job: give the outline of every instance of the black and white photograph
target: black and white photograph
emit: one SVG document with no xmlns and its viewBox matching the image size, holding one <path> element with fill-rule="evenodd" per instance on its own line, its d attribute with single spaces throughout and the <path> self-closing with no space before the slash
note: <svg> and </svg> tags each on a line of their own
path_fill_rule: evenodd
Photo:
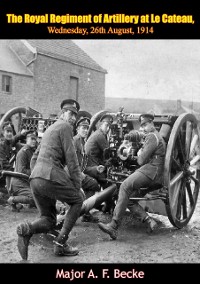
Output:
<svg viewBox="0 0 200 284">
<path fill-rule="evenodd" d="M 63 263 L 71 265 L 82 264 L 196 264 L 200 262 L 200 199 L 199 195 L 200 177 L 200 40 L 186 39 L 143 40 L 119 39 L 42 39 L 0 39 L 0 46 L 0 264 L 26 263 L 37 264 Z M 70 281 L 86 278 L 97 278 L 94 272 L 68 270 L 56 272 L 55 278 L 66 278 Z M 116 267 L 113 278 L 144 278 L 144 272 L 132 269 L 125 273 Z M 100 278 L 109 278 L 109 273 L 105 267 Z"/>
</svg>

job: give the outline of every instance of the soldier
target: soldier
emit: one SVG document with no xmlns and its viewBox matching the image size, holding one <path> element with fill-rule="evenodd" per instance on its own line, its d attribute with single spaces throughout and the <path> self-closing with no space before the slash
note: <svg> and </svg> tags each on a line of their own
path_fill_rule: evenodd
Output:
<svg viewBox="0 0 200 284">
<path fill-rule="evenodd" d="M 12 206 L 12 210 L 15 211 L 16 209 L 20 209 L 18 205 L 21 203 L 24 204 L 28 204 L 32 207 L 36 206 L 35 205 L 30 187 L 29 181 L 27 181 L 23 179 L 16 178 L 12 178 L 11 184 L 12 192 L 11 191 L 12 196 L 8 199 L 8 203 Z M 31 172 L 30 167 L 30 163 L 31 159 L 36 147 L 37 141 L 37 135 L 33 132 L 26 135 L 26 143 L 19 151 L 16 156 L 15 172 L 23 173 L 29 176 L 30 176 Z"/>
<path fill-rule="evenodd" d="M 106 180 L 106 166 L 105 166 L 103 154 L 105 149 L 109 148 L 109 143 L 108 138 L 107 136 L 110 130 L 111 125 L 113 122 L 113 118 L 110 114 L 106 114 L 101 117 L 100 122 L 99 129 L 98 129 L 93 133 L 91 135 L 88 139 L 85 144 L 85 151 L 88 158 L 87 165 L 86 169 L 85 169 L 84 173 L 96 179 L 104 189 L 108 186 L 110 185 Z M 104 213 L 106 212 L 110 213 L 112 211 L 113 207 L 113 202 L 111 197 L 110 199 L 105 202 L 105 206 L 101 209 Z"/>
<path fill-rule="evenodd" d="M 105 179 L 106 176 L 105 171 L 105 165 L 103 157 L 103 153 L 105 149 L 109 147 L 109 144 L 107 136 L 110 129 L 111 123 L 112 125 L 113 120 L 112 116 L 108 114 L 104 114 L 100 120 L 100 124 L 99 129 L 98 129 L 93 133 L 91 135 L 86 142 L 85 147 L 85 151 L 88 158 L 87 166 L 85 170 L 85 173 L 95 178 L 100 182 L 102 183 Z"/>
<path fill-rule="evenodd" d="M 3 136 L 0 141 L 0 171 L 3 170 L 13 171 L 14 169 L 14 162 L 16 154 L 23 145 L 19 142 L 19 140 L 24 139 L 26 134 L 28 133 L 27 131 L 23 131 L 14 136 L 13 131 L 14 133 L 14 127 L 11 123 L 10 121 L 6 121 L 3 125 L 2 128 L 2 132 Z M 5 178 L 1 178 L 0 182 L 1 186 L 5 186 Z"/>
<path fill-rule="evenodd" d="M 93 178 L 86 174 L 84 174 L 85 167 L 87 163 L 87 159 L 84 146 L 85 146 L 85 140 L 87 136 L 90 123 L 90 119 L 87 117 L 80 117 L 76 124 L 76 128 L 77 134 L 74 138 L 74 142 L 78 159 L 79 163 L 82 173 L 82 188 L 86 196 L 86 198 L 88 198 L 94 195 L 96 191 L 97 192 L 100 191 L 100 187 L 97 181 Z M 81 217 L 82 222 L 93 222 L 95 223 L 99 221 L 97 217 L 94 216 L 89 212 L 85 214 Z"/>
<path fill-rule="evenodd" d="M 73 140 L 73 126 L 76 120 L 77 113 L 80 107 L 78 103 L 75 100 L 69 99 L 63 101 L 61 104 L 61 114 L 59 119 L 46 130 L 41 140 L 40 149 L 37 160 L 30 177 L 30 183 L 36 205 L 40 213 L 40 218 L 32 222 L 26 222 L 22 223 L 17 227 L 18 241 L 18 249 L 20 254 L 23 259 L 27 259 L 28 255 L 28 248 L 29 242 L 33 234 L 46 233 L 51 230 L 53 230 L 56 225 L 56 201 L 58 200 L 64 203 L 66 202 L 70 207 L 66 214 L 64 222 L 60 232 L 54 242 L 54 254 L 58 256 L 72 256 L 78 254 L 78 249 L 71 247 L 67 242 L 69 234 L 80 214 L 84 198 L 81 188 L 81 173 L 74 145 Z M 68 168 L 68 173 L 65 169 L 66 165 Z"/>
<path fill-rule="evenodd" d="M 138 152 L 137 162 L 140 167 L 123 182 L 120 187 L 119 192 L 118 199 L 113 215 L 111 222 L 107 224 L 99 223 L 99 228 L 106 233 L 109 234 L 112 239 L 117 239 L 117 230 L 121 223 L 122 219 L 127 207 L 127 206 L 133 214 L 137 213 L 140 217 L 142 222 L 147 222 L 148 231 L 151 232 L 154 230 L 157 224 L 145 211 L 138 203 L 136 205 L 134 202 L 130 203 L 129 197 L 132 195 L 136 196 L 140 196 L 140 188 L 147 188 L 157 183 L 162 183 L 163 174 L 164 168 L 164 162 L 166 147 L 164 140 L 156 130 L 153 121 L 155 117 L 151 114 L 143 114 L 139 117 L 139 121 L 143 129 L 146 136 L 144 143 L 142 147 Z"/>
</svg>

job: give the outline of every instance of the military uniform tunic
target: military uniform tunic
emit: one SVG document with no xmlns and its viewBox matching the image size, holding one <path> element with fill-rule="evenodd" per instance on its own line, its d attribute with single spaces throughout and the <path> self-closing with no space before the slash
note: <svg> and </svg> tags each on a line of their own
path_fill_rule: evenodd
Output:
<svg viewBox="0 0 200 284">
<path fill-rule="evenodd" d="M 85 147 L 85 142 L 83 137 L 80 136 L 82 135 L 76 134 L 78 135 L 74 136 L 74 143 L 75 147 L 78 160 L 81 170 L 83 171 L 86 163 L 87 162 L 87 158 L 85 152 L 84 145 Z"/>
<path fill-rule="evenodd" d="M 16 134 L 11 141 L 4 138 L 3 137 L 0 141 L 0 170 L 13 170 L 13 163 L 10 163 L 10 159 L 16 154 L 23 145 L 22 144 L 18 142 L 22 137 L 22 135 L 20 134 Z"/>
<path fill-rule="evenodd" d="M 29 176 L 30 176 L 31 172 L 30 167 L 30 162 L 35 149 L 36 148 L 31 147 L 28 145 L 24 145 L 19 151 L 17 154 L 16 159 L 15 172 L 23 173 Z M 16 187 L 22 188 L 25 187 L 30 188 L 29 181 L 28 181 L 21 179 L 16 178 L 12 178 L 12 185 Z"/>
<path fill-rule="evenodd" d="M 95 179 L 88 175 L 83 173 L 85 169 L 87 163 L 87 159 L 84 148 L 85 142 L 84 138 L 77 134 L 78 135 L 74 136 L 74 141 L 76 152 L 80 167 L 83 172 L 82 173 L 82 188 L 84 191 L 86 195 L 86 198 L 88 198 L 92 196 L 96 191 L 100 191 L 100 187 L 98 183 Z"/>
<path fill-rule="evenodd" d="M 165 157 L 166 147 L 165 143 L 163 139 L 160 135 L 157 130 L 155 130 L 146 135 L 144 143 L 140 151 L 140 154 L 137 160 L 138 164 L 141 166 L 137 171 L 141 172 L 142 173 L 152 180 L 158 183 L 162 183 L 164 168 L 164 161 Z"/>
<path fill-rule="evenodd" d="M 164 162 L 166 147 L 164 140 L 156 130 L 154 127 L 152 131 L 147 134 L 142 148 L 139 151 L 137 161 L 140 167 L 138 169 L 122 182 L 119 190 L 118 201 L 116 205 L 115 209 L 113 213 L 113 219 L 118 223 L 120 223 L 127 207 L 134 214 L 138 215 L 144 221 L 147 216 L 148 216 L 144 209 L 137 203 L 129 200 L 130 195 L 136 197 L 139 196 L 143 196 L 141 188 L 148 188 L 145 194 L 150 191 L 149 187 L 154 185 L 156 183 L 162 183 L 163 179 L 164 166 Z"/>
<path fill-rule="evenodd" d="M 105 177 L 104 173 L 102 174 L 98 173 L 97 170 L 97 166 L 105 164 L 103 158 L 103 153 L 105 149 L 109 147 L 109 143 L 106 136 L 101 129 L 98 129 L 89 137 L 85 144 L 85 151 L 88 158 L 87 165 L 86 170 L 85 168 L 85 173 L 98 179 L 99 180 L 104 179 Z"/>
<path fill-rule="evenodd" d="M 60 119 L 59 119 L 46 130 L 44 135 L 41 141 L 40 149 L 35 166 L 31 174 L 30 179 L 37 178 L 41 178 L 47 180 L 52 181 L 70 188 L 74 187 L 79 191 L 81 187 L 81 173 L 75 149 L 73 141 L 73 135 L 71 127 L 68 123 Z M 65 166 L 67 166 L 69 173 L 69 175 L 65 169 Z"/>
<path fill-rule="evenodd" d="M 98 129 L 90 136 L 86 142 L 85 146 L 85 150 L 88 157 L 88 164 L 89 168 L 91 166 L 104 165 L 103 156 L 103 150 L 109 147 L 109 143 L 106 136 L 101 129 Z"/>
</svg>

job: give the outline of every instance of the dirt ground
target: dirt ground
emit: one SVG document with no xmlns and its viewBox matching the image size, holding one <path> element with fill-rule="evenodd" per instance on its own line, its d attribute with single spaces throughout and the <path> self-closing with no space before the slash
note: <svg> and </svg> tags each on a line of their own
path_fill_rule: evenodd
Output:
<svg viewBox="0 0 200 284">
<path fill-rule="evenodd" d="M 136 220 L 127 212 L 122 225 L 119 231 L 119 236 L 116 241 L 110 240 L 108 235 L 100 231 L 97 224 L 87 223 L 83 223 L 79 218 L 70 235 L 69 241 L 71 245 L 76 246 L 80 249 L 79 255 L 72 257 L 58 257 L 54 256 L 52 243 L 53 237 L 43 234 L 33 236 L 29 247 L 29 256 L 28 263 L 85 263 L 148 263 L 200 263 L 200 196 L 195 211 L 188 225 L 182 229 L 177 229 L 173 227 L 166 216 L 151 214 L 151 216 L 157 220 L 159 225 L 156 231 L 150 235 L 147 234 L 145 225 Z M 26 207 L 19 212 L 12 212 L 10 207 L 7 204 L 5 194 L 0 200 L 0 263 L 23 263 L 17 249 L 17 239 L 16 228 L 19 223 L 24 220 L 34 220 L 38 215 L 37 209 L 31 209 Z M 103 221 L 109 221 L 111 216 L 95 210 L 93 214 L 98 216 Z"/>
</svg>

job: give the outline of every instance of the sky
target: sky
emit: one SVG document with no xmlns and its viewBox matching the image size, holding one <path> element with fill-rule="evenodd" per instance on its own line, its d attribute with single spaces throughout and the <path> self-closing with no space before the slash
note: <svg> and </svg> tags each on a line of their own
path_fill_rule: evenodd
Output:
<svg viewBox="0 0 200 284">
<path fill-rule="evenodd" d="M 105 92 L 105 97 L 125 97 L 155 99 L 170 99 L 175 100 L 179 99 L 194 102 L 200 102 L 200 40 L 96 40 L 72 40 L 102 67 L 107 70 Z"/>
</svg>

